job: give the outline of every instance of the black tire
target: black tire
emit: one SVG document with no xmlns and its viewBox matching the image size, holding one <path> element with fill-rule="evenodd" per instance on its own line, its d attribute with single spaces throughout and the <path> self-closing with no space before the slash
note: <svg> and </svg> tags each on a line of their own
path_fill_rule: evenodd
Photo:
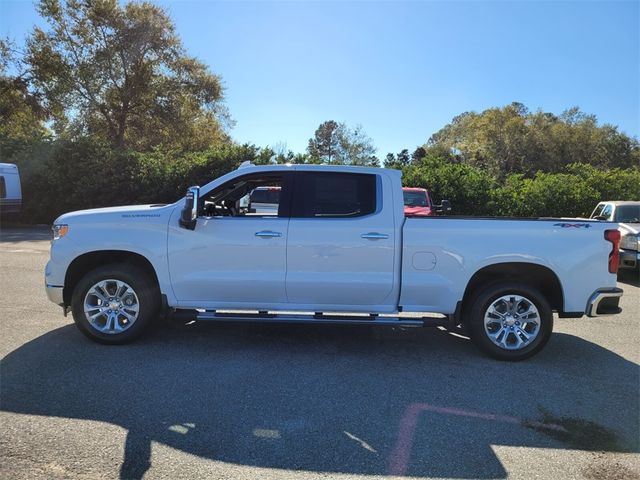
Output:
<svg viewBox="0 0 640 480">
<path fill-rule="evenodd" d="M 74 321 L 81 332 L 90 339 L 96 342 L 104 344 L 123 344 L 131 342 L 138 338 L 158 317 L 160 306 L 160 297 L 158 288 L 154 280 L 144 271 L 134 266 L 123 264 L 114 264 L 99 267 L 89 272 L 80 279 L 73 292 L 71 305 Z M 104 333 L 93 327 L 84 312 L 84 301 L 89 290 L 95 285 L 102 281 L 109 279 L 119 280 L 129 285 L 134 291 L 138 301 L 138 316 L 126 330 L 118 333 Z"/>
<path fill-rule="evenodd" d="M 470 301 L 466 322 L 467 327 L 473 341 L 481 350 L 490 356 L 499 360 L 518 361 L 531 357 L 541 350 L 549 340 L 553 329 L 553 313 L 546 298 L 536 289 L 530 285 L 519 283 L 500 282 L 492 284 L 479 291 L 477 295 L 473 296 Z M 528 344 L 516 349 L 510 349 L 504 348 L 494 343 L 485 329 L 485 314 L 491 305 L 501 297 L 510 295 L 522 297 L 529 302 L 537 309 L 539 321 L 539 330 L 534 338 Z M 515 337 L 516 333 L 507 331 L 513 327 L 505 327 L 503 335 L 508 335 L 511 344 L 519 340 Z M 525 337 L 521 336 L 521 340 Z"/>
</svg>

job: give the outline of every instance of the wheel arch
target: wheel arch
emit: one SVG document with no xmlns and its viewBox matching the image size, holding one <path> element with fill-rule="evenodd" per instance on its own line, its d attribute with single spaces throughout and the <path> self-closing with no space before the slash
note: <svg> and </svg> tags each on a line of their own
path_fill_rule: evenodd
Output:
<svg viewBox="0 0 640 480">
<path fill-rule="evenodd" d="M 121 250 L 100 250 L 85 253 L 75 258 L 70 264 L 66 271 L 63 292 L 63 300 L 65 305 L 70 305 L 73 292 L 78 282 L 86 273 L 95 268 L 106 265 L 120 263 L 136 266 L 148 274 L 150 278 L 159 289 L 159 282 L 157 273 L 151 262 L 141 254 L 129 251 Z"/>
<path fill-rule="evenodd" d="M 462 309 L 469 305 L 474 295 L 484 286 L 497 281 L 524 283 L 536 288 L 543 294 L 549 303 L 552 310 L 560 313 L 564 312 L 564 294 L 560 280 L 554 271 L 547 267 L 539 264 L 523 262 L 506 262 L 486 266 L 475 272 L 467 284 L 462 301 Z"/>
</svg>

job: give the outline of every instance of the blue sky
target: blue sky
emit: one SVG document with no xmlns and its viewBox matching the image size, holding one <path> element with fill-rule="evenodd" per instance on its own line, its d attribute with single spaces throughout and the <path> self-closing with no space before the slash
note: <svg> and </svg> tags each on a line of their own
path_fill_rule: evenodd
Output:
<svg viewBox="0 0 640 480">
<path fill-rule="evenodd" d="M 235 140 L 265 146 L 285 143 L 290 150 L 303 151 L 318 125 L 329 118 L 352 125 L 361 124 L 375 143 L 380 157 L 403 148 L 415 149 L 460 112 L 489 108 L 518 101 L 532 108 L 556 113 L 575 105 L 597 116 L 601 123 L 612 123 L 631 136 L 640 136 L 640 1 L 620 2 L 571 1 L 449 2 L 258 2 L 168 1 L 156 2 L 167 8 L 188 51 L 209 65 L 225 81 L 227 104 L 237 126 L 230 132 Z M 32 1 L 0 0 L 0 34 L 21 43 L 38 19 Z"/>
</svg>

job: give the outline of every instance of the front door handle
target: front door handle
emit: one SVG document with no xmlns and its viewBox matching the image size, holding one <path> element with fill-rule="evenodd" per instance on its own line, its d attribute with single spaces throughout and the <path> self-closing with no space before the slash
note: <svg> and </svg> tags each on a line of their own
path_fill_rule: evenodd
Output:
<svg viewBox="0 0 640 480">
<path fill-rule="evenodd" d="M 384 239 L 388 239 L 390 235 L 374 232 L 368 232 L 370 233 L 365 233 L 361 235 L 361 238 L 366 239 L 375 240 Z"/>
<path fill-rule="evenodd" d="M 255 236 L 263 238 L 265 238 L 282 237 L 282 233 L 278 232 L 270 231 L 260 231 L 255 233 Z"/>
</svg>

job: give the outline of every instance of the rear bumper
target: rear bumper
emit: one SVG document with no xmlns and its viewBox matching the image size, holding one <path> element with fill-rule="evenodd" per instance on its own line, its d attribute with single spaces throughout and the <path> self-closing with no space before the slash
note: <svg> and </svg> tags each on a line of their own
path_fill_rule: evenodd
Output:
<svg viewBox="0 0 640 480">
<path fill-rule="evenodd" d="M 58 286 L 45 284 L 46 293 L 49 300 L 57 305 L 64 306 L 63 293 L 63 286 Z"/>
<path fill-rule="evenodd" d="M 640 264 L 640 252 L 632 250 L 620 249 L 619 252 L 619 268 L 637 269 Z"/>
<path fill-rule="evenodd" d="M 619 288 L 602 288 L 595 291 L 590 298 L 587 304 L 586 313 L 589 317 L 593 317 L 617 314 L 623 310 L 619 307 L 619 300 L 623 293 L 623 290 Z"/>
</svg>

